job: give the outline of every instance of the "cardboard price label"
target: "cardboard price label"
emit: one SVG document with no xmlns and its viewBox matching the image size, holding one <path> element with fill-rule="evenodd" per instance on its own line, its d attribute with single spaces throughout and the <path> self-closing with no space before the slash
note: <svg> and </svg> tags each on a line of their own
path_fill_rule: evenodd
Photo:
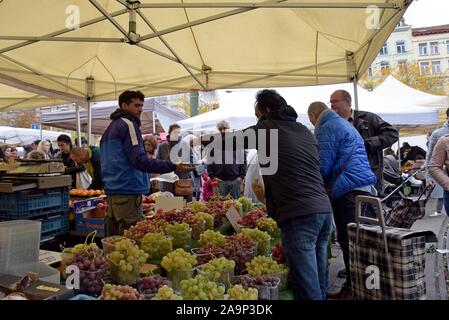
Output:
<svg viewBox="0 0 449 320">
<path fill-rule="evenodd" d="M 240 214 L 233 205 L 228 210 L 226 214 L 226 216 L 229 221 L 234 229 L 237 233 L 240 232 L 240 227 L 238 223 L 238 222 L 241 218 Z"/>
<path fill-rule="evenodd" d="M 182 210 L 184 205 L 184 198 L 182 197 L 157 197 L 155 203 L 155 212 L 157 212 L 160 208 L 164 211 L 178 210 Z"/>
</svg>

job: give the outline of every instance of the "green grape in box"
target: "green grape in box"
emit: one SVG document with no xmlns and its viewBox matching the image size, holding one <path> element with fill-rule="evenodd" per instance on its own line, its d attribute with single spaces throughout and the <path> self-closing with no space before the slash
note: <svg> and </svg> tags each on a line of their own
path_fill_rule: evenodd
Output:
<svg viewBox="0 0 449 320">
<path fill-rule="evenodd" d="M 280 290 L 283 290 L 286 286 L 288 274 L 288 270 L 285 265 L 278 263 L 269 257 L 263 256 L 257 256 L 250 261 L 246 263 L 247 271 L 249 275 L 256 276 L 267 275 L 274 276 L 278 277 L 281 281 L 280 286 Z"/>
<path fill-rule="evenodd" d="M 257 242 L 257 254 L 260 255 L 267 255 L 270 253 L 271 245 L 271 237 L 267 232 L 259 230 L 258 228 L 252 229 L 246 228 L 242 228 L 241 230 L 241 234 L 249 237 L 253 240 Z"/>
<path fill-rule="evenodd" d="M 225 285 L 225 288 L 229 288 L 233 283 L 235 263 L 233 260 L 229 260 L 224 257 L 216 258 L 211 260 L 207 263 L 198 268 L 199 273 L 205 275 L 210 281 L 219 282 Z"/>
<path fill-rule="evenodd" d="M 259 230 L 267 232 L 272 238 L 279 238 L 280 234 L 280 230 L 275 220 L 271 218 L 262 218 L 256 221 L 256 226 Z"/>
<path fill-rule="evenodd" d="M 176 224 L 170 224 L 166 225 L 165 229 L 165 233 L 172 238 L 173 249 L 181 248 L 186 250 L 190 250 L 192 239 L 192 231 L 190 227 L 187 223 L 178 223 Z"/>
<path fill-rule="evenodd" d="M 228 294 L 229 300 L 257 300 L 258 298 L 258 290 L 254 288 L 250 288 L 246 289 L 241 285 L 235 285 L 231 287 L 230 287 L 227 292 Z"/>
<path fill-rule="evenodd" d="M 186 280 L 182 280 L 180 284 L 182 297 L 187 300 L 223 300 L 224 298 L 225 289 L 224 285 L 211 281 L 206 277 L 202 275 L 198 275 L 194 278 Z"/>
<path fill-rule="evenodd" d="M 165 285 L 158 289 L 158 290 L 156 294 L 151 300 L 182 300 L 182 297 L 178 295 L 175 294 L 172 288 L 171 288 L 166 285 Z"/>
<path fill-rule="evenodd" d="M 214 228 L 214 217 L 210 214 L 203 212 L 197 212 L 195 215 L 199 218 L 205 221 L 205 226 L 206 230 L 213 230 Z"/>
<path fill-rule="evenodd" d="M 162 260 L 161 265 L 167 272 L 167 276 L 170 281 L 172 281 L 173 287 L 175 289 L 179 289 L 181 281 L 185 279 L 189 279 L 193 277 L 194 270 L 193 267 L 197 264 L 197 260 L 195 256 L 191 254 L 180 248 L 175 250 L 164 256 Z"/>
<path fill-rule="evenodd" d="M 172 238 L 167 237 L 164 233 L 161 232 L 157 233 L 147 233 L 143 238 L 141 242 L 141 249 L 148 254 L 148 260 L 146 261 L 156 264 L 160 264 L 162 258 L 172 251 L 173 251 Z"/>
<path fill-rule="evenodd" d="M 201 234 L 200 237 L 199 243 L 203 246 L 207 245 L 211 245 L 215 247 L 220 247 L 225 245 L 226 241 L 226 237 L 219 232 L 210 230 L 207 230 Z"/>
</svg>

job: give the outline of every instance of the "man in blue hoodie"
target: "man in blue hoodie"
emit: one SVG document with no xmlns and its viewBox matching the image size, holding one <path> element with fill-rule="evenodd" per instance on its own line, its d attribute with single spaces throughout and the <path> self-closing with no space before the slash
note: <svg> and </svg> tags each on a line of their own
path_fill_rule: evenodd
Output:
<svg viewBox="0 0 449 320">
<path fill-rule="evenodd" d="M 146 156 L 142 135 L 140 129 L 140 116 L 143 110 L 144 96 L 140 91 L 125 91 L 119 97 L 119 108 L 111 114 L 111 123 L 103 135 L 100 143 L 101 165 L 107 199 L 106 236 L 122 235 L 125 230 L 142 218 L 142 194 L 149 194 L 149 188 L 148 173 L 166 173 L 174 171 L 188 172 L 194 170 L 188 166 L 181 164 L 175 164 L 170 161 L 150 159 Z"/>
<path fill-rule="evenodd" d="M 347 224 L 355 221 L 355 196 L 360 195 L 371 195 L 376 181 L 376 176 L 370 167 L 363 139 L 354 127 L 335 112 L 331 110 L 322 102 L 313 102 L 308 109 L 309 119 L 315 127 L 315 135 L 319 143 L 320 169 L 329 196 L 331 200 L 337 232 L 337 239 L 343 252 L 343 254 L 347 277 L 346 283 L 343 287 L 342 292 L 335 298 L 351 298 L 349 263 L 349 243 L 347 229 Z"/>
</svg>

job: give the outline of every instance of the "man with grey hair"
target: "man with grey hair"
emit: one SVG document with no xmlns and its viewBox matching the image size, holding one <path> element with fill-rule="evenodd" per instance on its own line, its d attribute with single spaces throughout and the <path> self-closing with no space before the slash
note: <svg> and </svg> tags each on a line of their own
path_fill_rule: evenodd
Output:
<svg viewBox="0 0 449 320">
<path fill-rule="evenodd" d="M 354 110 L 351 107 L 352 99 L 350 94 L 344 90 L 337 90 L 330 96 L 330 104 L 332 109 L 344 119 L 349 121 L 357 130 L 363 138 L 370 165 L 377 178 L 376 187 L 379 196 L 383 196 L 383 149 L 387 148 L 399 140 L 399 135 L 398 131 L 377 115 L 370 112 Z"/>
<path fill-rule="evenodd" d="M 216 155 L 215 152 L 211 152 L 211 156 L 215 161 L 208 161 L 207 165 L 207 169 L 210 179 L 217 179 L 219 183 L 218 188 L 220 195 L 224 197 L 230 194 L 234 199 L 238 199 L 241 194 L 241 184 L 245 178 L 246 170 L 246 160 L 239 164 L 236 159 L 245 159 L 244 150 L 238 150 L 234 149 L 231 151 L 222 152 L 222 159 L 215 159 Z M 230 126 L 228 122 L 224 120 L 217 123 L 217 128 L 222 137 L 222 142 L 224 145 L 225 137 L 225 133 L 230 130 Z M 232 152 L 232 163 L 226 163 L 226 152 Z M 242 153 L 238 158 L 237 153 Z"/>
</svg>

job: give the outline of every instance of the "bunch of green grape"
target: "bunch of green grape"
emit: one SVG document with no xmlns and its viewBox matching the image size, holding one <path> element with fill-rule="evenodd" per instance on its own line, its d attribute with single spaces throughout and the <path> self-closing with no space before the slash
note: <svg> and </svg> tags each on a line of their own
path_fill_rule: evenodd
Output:
<svg viewBox="0 0 449 320">
<path fill-rule="evenodd" d="M 93 242 L 89 244 L 85 243 L 76 245 L 72 248 L 71 253 L 76 255 L 76 254 L 80 253 L 88 257 L 90 257 L 96 255 L 101 255 L 101 251 L 98 247 L 96 243 Z"/>
<path fill-rule="evenodd" d="M 177 223 L 175 224 L 170 224 L 166 225 L 165 229 L 165 233 L 173 239 L 172 241 L 173 248 L 183 248 L 187 249 L 190 245 L 192 236 L 191 235 L 191 229 L 188 223 Z"/>
<path fill-rule="evenodd" d="M 197 275 L 194 279 L 182 280 L 180 284 L 181 288 L 181 294 L 184 299 L 189 300 L 224 300 L 225 286 L 219 285 L 215 282 L 211 281 L 206 277 L 202 275 Z"/>
<path fill-rule="evenodd" d="M 259 230 L 258 228 L 252 229 L 247 228 L 243 228 L 242 230 L 241 228 L 241 234 L 247 236 L 257 243 L 257 251 L 258 255 L 268 255 L 270 251 L 270 245 L 271 237 L 267 232 Z"/>
<path fill-rule="evenodd" d="M 270 275 L 280 273 L 285 271 L 285 266 L 276 262 L 272 258 L 264 256 L 257 256 L 250 261 L 246 263 L 246 269 L 248 273 L 253 276 Z"/>
<path fill-rule="evenodd" d="M 98 298 L 101 300 L 144 300 L 144 295 L 140 294 L 136 289 L 127 285 L 123 286 L 119 285 L 105 284 L 102 291 L 101 296 Z"/>
<path fill-rule="evenodd" d="M 258 290 L 254 288 L 252 288 L 244 289 L 242 285 L 235 285 L 230 288 L 229 288 L 227 292 L 228 294 L 229 300 L 257 300 L 258 298 Z"/>
<path fill-rule="evenodd" d="M 229 260 L 224 257 L 216 258 L 211 260 L 207 263 L 201 266 L 202 271 L 206 273 L 208 278 L 213 281 L 217 281 L 220 280 L 229 282 L 231 281 L 230 276 L 226 278 L 226 275 L 233 274 L 235 266 L 235 262 L 233 260 Z"/>
<path fill-rule="evenodd" d="M 163 233 L 159 232 L 160 233 L 147 233 L 144 237 L 141 242 L 141 249 L 147 253 L 149 261 L 150 260 L 160 259 L 169 253 L 173 250 L 172 245 L 172 240 Z"/>
<path fill-rule="evenodd" d="M 171 288 L 166 285 L 165 285 L 158 289 L 158 290 L 156 294 L 151 300 L 181 300 L 184 299 L 180 296 L 175 294 L 172 288 Z"/>
<path fill-rule="evenodd" d="M 197 264 L 197 260 L 195 256 L 189 253 L 182 249 L 176 249 L 163 257 L 161 264 L 164 269 L 169 272 L 176 270 L 185 270 L 192 269 Z"/>
<path fill-rule="evenodd" d="M 202 212 L 206 209 L 207 206 L 206 205 L 204 202 L 196 201 L 191 203 L 191 207 L 192 209 L 195 213 Z"/>
<path fill-rule="evenodd" d="M 201 234 L 199 242 L 201 246 L 210 245 L 214 246 L 215 247 L 220 247 L 224 245 L 225 245 L 226 240 L 225 236 L 218 232 L 210 230 L 207 230 Z"/>
<path fill-rule="evenodd" d="M 242 204 L 242 209 L 243 213 L 246 213 L 252 210 L 252 200 L 246 197 L 241 197 L 237 200 Z"/>
<path fill-rule="evenodd" d="M 256 226 L 259 230 L 267 232 L 272 238 L 276 238 L 280 236 L 280 230 L 275 220 L 271 218 L 263 218 L 256 221 Z"/>
<path fill-rule="evenodd" d="M 120 271 L 125 272 L 135 272 L 134 268 L 144 264 L 148 258 L 148 254 L 141 250 L 138 246 L 133 244 L 130 239 L 125 239 L 120 241 L 115 244 L 115 250 L 111 253 L 109 255 L 110 260 L 115 264 L 118 265 Z"/>
<path fill-rule="evenodd" d="M 206 229 L 211 230 L 214 228 L 214 217 L 211 215 L 207 213 L 200 211 L 202 212 L 197 212 L 195 215 L 204 221 L 205 221 L 206 225 Z"/>
</svg>

